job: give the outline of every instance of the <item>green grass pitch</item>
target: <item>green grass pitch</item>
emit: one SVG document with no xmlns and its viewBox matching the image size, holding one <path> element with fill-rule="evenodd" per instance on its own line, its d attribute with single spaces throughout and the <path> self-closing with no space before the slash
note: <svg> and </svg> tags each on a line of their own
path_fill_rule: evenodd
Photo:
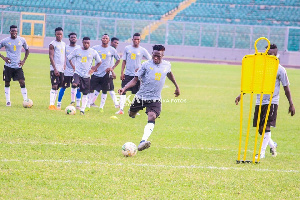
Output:
<svg viewBox="0 0 300 200">
<path fill-rule="evenodd" d="M 300 142 L 299 138 L 300 106 L 300 70 L 287 69 L 296 112 L 294 118 L 288 115 L 288 104 L 282 88 L 276 128 L 272 128 L 272 137 L 278 144 L 278 155 L 275 159 L 267 152 L 260 164 L 236 164 L 238 147 L 240 107 L 233 103 L 240 90 L 240 66 L 185 63 L 172 62 L 172 70 L 181 89 L 180 102 L 173 102 L 175 88 L 168 79 L 162 93 L 164 99 L 170 101 L 163 103 L 161 116 L 157 121 L 153 132 L 149 139 L 153 143 L 150 149 L 140 152 L 134 157 L 125 158 L 121 153 L 121 146 L 126 142 L 139 143 L 148 117 L 143 112 L 134 119 L 129 118 L 126 114 L 115 119 L 110 118 L 116 112 L 109 94 L 103 113 L 94 107 L 84 115 L 66 116 L 63 111 L 48 111 L 50 87 L 49 60 L 48 55 L 31 53 L 24 67 L 29 99 L 33 99 L 34 105 L 31 109 L 22 108 L 22 96 L 17 82 L 11 83 L 11 97 L 12 107 L 5 107 L 4 82 L 0 82 L 0 199 L 165 199 L 297 199 L 300 195 Z M 64 109 L 70 102 L 70 89 L 67 89 L 61 105 Z M 115 82 L 115 91 L 120 85 L 120 65 L 117 70 L 118 78 Z M 100 105 L 100 97 L 96 103 Z M 249 150 L 254 148 L 249 144 Z M 4 64 L 1 59 L 0 66 Z M 252 153 L 248 151 L 250 158 Z"/>
</svg>

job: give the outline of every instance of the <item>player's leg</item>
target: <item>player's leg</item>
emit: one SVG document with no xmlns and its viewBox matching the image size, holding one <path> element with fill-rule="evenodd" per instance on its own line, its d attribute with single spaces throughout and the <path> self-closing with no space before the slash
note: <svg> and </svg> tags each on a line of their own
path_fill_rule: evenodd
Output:
<svg viewBox="0 0 300 200">
<path fill-rule="evenodd" d="M 159 101 L 155 101 L 153 102 L 147 103 L 144 105 L 142 105 L 146 107 L 146 112 L 148 116 L 148 122 L 145 127 L 144 129 L 144 133 L 141 141 L 138 147 L 138 150 L 141 151 L 146 149 L 150 147 L 151 143 L 148 139 L 153 131 L 155 125 L 155 121 L 158 116 L 160 115 L 161 109 L 161 102 Z"/>
<path fill-rule="evenodd" d="M 118 102 L 117 101 L 116 95 L 114 89 L 114 87 L 113 78 L 110 78 L 109 83 L 109 90 L 110 88 L 109 92 L 115 106 L 115 108 L 119 108 L 120 107 Z"/>
<path fill-rule="evenodd" d="M 78 93 L 78 89 L 80 82 L 80 78 L 78 74 L 74 74 L 73 76 L 71 90 L 71 101 L 70 105 L 73 105 L 74 107 L 75 103 L 75 98 L 77 91 Z"/>
<path fill-rule="evenodd" d="M 95 105 L 95 101 L 96 101 L 100 93 L 99 77 L 98 77 L 94 75 L 92 75 L 91 78 L 91 83 L 90 81 L 91 89 L 89 96 L 89 103 L 91 107 L 99 107 Z"/>
<path fill-rule="evenodd" d="M 126 101 L 126 92 L 125 92 L 121 95 L 120 96 L 120 108 L 118 112 L 115 113 L 117 114 L 124 114 L 124 108 Z M 125 85 L 133 78 L 131 76 L 125 75 L 125 79 L 123 80 L 122 81 L 121 86 L 122 88 L 126 86 Z M 132 88 L 128 89 L 131 90 L 131 89 Z"/>
<path fill-rule="evenodd" d="M 139 91 L 140 87 L 140 81 L 138 81 L 136 85 L 133 87 L 131 89 L 132 94 L 134 94 L 134 95 Z M 136 115 L 141 115 L 138 113 L 136 113 Z"/>
<path fill-rule="evenodd" d="M 76 99 L 76 109 L 79 110 L 80 110 L 80 105 L 81 97 L 81 93 L 79 88 L 77 88 Z"/>
<path fill-rule="evenodd" d="M 3 72 L 3 81 L 5 81 L 5 92 L 6 102 L 6 106 L 11 106 L 10 93 L 10 82 L 13 74 L 11 73 L 13 73 L 13 69 L 8 67 L 4 65 Z"/>
<path fill-rule="evenodd" d="M 88 96 L 90 89 L 90 78 L 80 78 L 80 91 L 83 93 L 82 98 L 82 106 L 80 110 L 80 114 L 83 115 L 84 115 L 85 110 L 88 102 Z"/>
<path fill-rule="evenodd" d="M 107 97 L 107 91 L 110 90 L 110 80 L 108 72 L 104 77 L 102 77 L 101 81 L 100 85 L 101 83 L 101 88 L 102 92 L 101 96 L 100 111 L 101 112 L 103 112 L 103 110 Z"/>
<path fill-rule="evenodd" d="M 66 88 L 70 87 L 70 85 L 72 81 L 72 76 L 64 76 L 64 77 L 63 81 L 62 86 L 58 94 L 57 108 L 60 109 L 61 109 L 61 102 L 65 92 Z"/>
<path fill-rule="evenodd" d="M 11 106 L 10 95 L 10 81 L 5 81 L 5 92 L 6 102 L 6 106 Z"/>
<path fill-rule="evenodd" d="M 50 76 L 52 87 L 50 91 L 50 101 L 49 110 L 54 110 L 56 109 L 55 104 L 56 97 L 58 88 L 59 88 L 59 76 L 55 76 L 54 71 L 50 71 Z"/>
<path fill-rule="evenodd" d="M 15 72 L 13 79 L 14 80 L 18 80 L 19 82 L 20 87 L 21 89 L 21 93 L 23 97 L 23 99 L 24 101 L 28 99 L 27 94 L 27 90 L 25 86 L 25 78 L 24 73 L 22 68 L 18 68 L 20 69 L 16 69 Z"/>
</svg>

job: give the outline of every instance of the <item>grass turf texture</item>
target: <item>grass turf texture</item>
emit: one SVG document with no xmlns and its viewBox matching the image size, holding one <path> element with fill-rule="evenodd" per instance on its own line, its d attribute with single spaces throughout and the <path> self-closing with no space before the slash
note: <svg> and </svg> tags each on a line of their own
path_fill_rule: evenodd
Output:
<svg viewBox="0 0 300 200">
<path fill-rule="evenodd" d="M 94 107 L 84 115 L 66 116 L 63 111 L 48 111 L 50 84 L 48 55 L 38 54 L 30 54 L 24 68 L 29 98 L 33 100 L 34 106 L 30 109 L 22 108 L 22 96 L 17 82 L 11 83 L 11 97 L 12 107 L 5 107 L 4 82 L 1 82 L 0 114 L 0 198 L 5 199 L 11 198 L 28 199 L 42 198 L 47 199 L 78 199 L 82 198 L 119 199 L 137 198 L 146 199 L 297 199 L 300 195 L 300 174 L 299 113 L 292 117 L 287 114 L 288 104 L 282 88 L 276 129 L 272 128 L 272 137 L 278 144 L 278 157 L 272 158 L 267 149 L 266 158 L 259 164 L 236 164 L 238 146 L 239 124 L 239 106 L 235 106 L 234 101 L 240 90 L 240 66 L 181 63 L 172 63 L 172 70 L 180 87 L 182 103 L 169 102 L 174 98 L 174 87 L 168 79 L 161 95 L 167 102 L 163 103 L 163 109 L 150 138 L 152 145 L 150 149 L 140 152 L 134 157 L 127 158 L 122 155 L 121 148 L 124 143 L 129 141 L 139 144 L 147 118 L 143 111 L 136 119 L 129 118 L 126 114 L 115 119 L 110 118 L 117 111 L 108 96 L 104 114 Z M 295 69 L 287 69 L 292 95 L 296 109 L 300 106 L 300 71 Z M 70 103 L 70 88 L 67 88 L 62 103 L 62 109 Z M 115 81 L 115 89 L 119 89 L 120 79 Z M 116 72 L 120 75 L 120 65 Z M 251 159 L 252 152 L 247 152 Z M 100 97 L 96 103 L 100 105 Z M 249 150 L 254 149 L 249 144 Z M 4 66 L 2 59 L 0 65 Z"/>
</svg>

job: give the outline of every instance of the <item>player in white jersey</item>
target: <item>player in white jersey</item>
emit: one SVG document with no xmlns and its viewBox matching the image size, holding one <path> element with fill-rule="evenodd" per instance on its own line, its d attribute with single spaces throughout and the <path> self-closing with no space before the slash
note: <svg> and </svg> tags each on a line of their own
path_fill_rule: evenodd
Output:
<svg viewBox="0 0 300 200">
<path fill-rule="evenodd" d="M 6 53 L 6 57 L 1 54 L 0 53 L 0 57 L 5 61 L 5 63 L 3 71 L 3 81 L 5 81 L 5 88 L 6 106 L 11 106 L 10 95 L 10 83 L 12 77 L 13 81 L 17 81 L 18 79 L 21 88 L 21 92 L 24 100 L 27 100 L 27 90 L 25 86 L 25 80 L 24 73 L 22 68 L 29 54 L 29 48 L 24 38 L 17 36 L 18 32 L 17 26 L 11 24 L 10 29 L 10 35 L 12 36 L 5 38 L 0 41 L 0 49 L 5 46 Z M 21 52 L 22 46 L 25 50 L 25 56 L 23 60 L 21 60 Z"/>
<path fill-rule="evenodd" d="M 96 72 L 95 71 L 91 77 L 91 86 L 90 103 L 93 105 L 96 99 L 100 92 L 101 89 L 102 91 L 101 97 L 100 112 L 103 112 L 103 107 L 104 107 L 107 96 L 107 91 L 109 91 L 110 82 L 109 73 L 113 71 L 119 63 L 120 62 L 120 58 L 115 48 L 112 47 L 108 45 L 109 41 L 109 36 L 106 34 L 104 34 L 101 39 L 102 45 L 97 45 L 93 47 L 94 51 L 95 49 L 101 58 L 102 62 L 102 63 Z M 111 63 L 114 58 L 116 62 L 113 67 L 112 65 L 111 67 Z"/>
<path fill-rule="evenodd" d="M 74 70 L 70 64 L 68 60 L 66 62 L 66 67 L 64 71 L 64 76 L 63 83 L 58 95 L 57 108 L 60 109 L 61 109 L 61 102 L 66 88 L 70 87 L 70 85 L 72 82 L 73 77 L 74 73 Z M 77 39 L 77 34 L 75 33 L 71 33 L 67 36 L 69 37 L 70 44 L 66 46 L 66 56 L 68 56 L 71 52 L 77 48 L 80 48 L 80 45 L 76 45 Z M 75 105 L 75 94 L 77 98 L 76 101 L 76 109 L 80 110 L 80 104 L 81 94 L 78 88 L 77 90 L 72 88 L 71 89 L 71 105 Z"/>
<path fill-rule="evenodd" d="M 101 60 L 98 54 L 94 49 L 90 48 L 90 38 L 88 37 L 84 37 L 82 42 L 84 47 L 76 49 L 66 58 L 69 60 L 70 64 L 75 70 L 73 77 L 72 86 L 72 88 L 76 88 L 79 87 L 81 92 L 83 93 L 82 100 L 82 105 L 80 113 L 83 115 L 88 102 L 88 94 L 90 90 L 90 76 L 95 70 L 96 72 L 98 68 L 101 64 Z M 93 61 L 94 59 L 95 61 L 95 66 L 92 67 Z M 74 59 L 74 65 L 72 59 L 73 59 Z"/>
<path fill-rule="evenodd" d="M 50 67 L 50 76 L 51 80 L 52 88 L 50 92 L 50 101 L 49 110 L 58 110 L 55 105 L 56 98 L 58 91 L 59 87 L 62 87 L 64 75 L 63 73 L 65 69 L 66 65 L 66 57 L 65 52 L 66 44 L 62 41 L 63 35 L 63 28 L 59 27 L 55 29 L 55 35 L 56 39 L 52 41 L 49 45 L 49 49 Z"/>
<path fill-rule="evenodd" d="M 175 97 L 180 96 L 180 91 L 173 74 L 171 71 L 171 65 L 168 61 L 162 60 L 164 55 L 165 47 L 161 45 L 154 45 L 153 47 L 152 60 L 144 62 L 132 80 L 119 90 L 119 94 L 121 95 L 128 89 L 135 86 L 140 78 L 141 82 L 140 90 L 136 93 L 135 98 L 133 102 L 130 107 L 129 114 L 130 117 L 134 118 L 139 111 L 146 107 L 146 113 L 148 116 L 148 122 L 144 129 L 144 133 L 141 141 L 138 147 L 139 151 L 149 148 L 151 143 L 147 140 L 153 131 L 156 118 L 160 115 L 161 109 L 161 92 L 167 76 L 171 80 L 175 87 Z"/>
<path fill-rule="evenodd" d="M 139 33 L 135 33 L 132 40 L 134 44 L 126 46 L 122 57 L 123 61 L 122 64 L 121 73 L 122 87 L 123 87 L 135 77 L 135 75 L 136 71 L 140 68 L 142 59 L 144 56 L 147 60 L 151 60 L 151 56 L 146 49 L 140 46 L 140 38 L 141 38 Z M 115 114 L 124 114 L 124 112 L 123 112 L 126 99 L 126 92 L 124 92 L 120 97 L 120 110 Z M 139 89 L 140 85 L 140 84 L 139 80 L 138 83 L 133 87 L 128 90 L 131 90 L 132 94 L 136 94 Z M 126 65 L 126 70 L 125 68 Z M 125 74 L 124 72 L 125 69 Z"/>
<path fill-rule="evenodd" d="M 270 147 L 270 151 L 275 158 L 277 154 L 276 149 L 277 146 L 271 138 L 271 132 L 270 128 L 276 126 L 277 111 L 279 102 L 279 97 L 280 83 L 282 83 L 287 99 L 289 103 L 289 114 L 290 112 L 292 117 L 295 113 L 295 107 L 294 107 L 289 87 L 289 82 L 287 74 L 285 69 L 279 64 L 276 78 L 275 87 L 272 99 L 269 115 L 266 127 L 265 133 L 261 150 L 260 158 L 265 158 L 265 152 L 268 144 Z M 265 122 L 267 111 L 268 105 L 270 101 L 270 95 L 264 95 L 262 103 L 260 119 L 259 124 L 259 133 L 262 134 L 263 128 Z M 257 97 L 256 104 L 253 121 L 253 127 L 257 127 L 257 123 L 260 101 L 260 96 L 258 93 Z M 278 50 L 276 44 L 271 44 L 269 50 L 267 54 L 277 56 Z M 240 98 L 240 94 L 235 100 L 236 105 L 238 105 Z"/>
</svg>

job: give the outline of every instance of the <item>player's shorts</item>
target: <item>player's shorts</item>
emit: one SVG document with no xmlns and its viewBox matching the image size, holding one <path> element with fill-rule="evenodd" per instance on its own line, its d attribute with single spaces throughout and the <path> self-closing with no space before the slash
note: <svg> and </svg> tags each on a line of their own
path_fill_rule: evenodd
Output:
<svg viewBox="0 0 300 200">
<path fill-rule="evenodd" d="M 63 85 L 64 77 L 64 73 L 60 72 L 59 73 L 60 75 L 59 76 L 55 76 L 54 71 L 50 71 L 50 77 L 52 86 L 54 85 L 58 85 L 58 87 L 62 87 Z"/>
<path fill-rule="evenodd" d="M 274 127 L 276 126 L 276 122 L 278 106 L 277 104 L 271 104 L 269 113 L 269 117 L 267 122 L 267 126 L 271 126 Z M 259 126 L 264 126 L 266 116 L 268 107 L 268 105 L 262 105 L 261 108 L 261 112 Z M 255 127 L 257 126 L 257 122 L 259 109 L 259 105 L 256 105 L 255 108 L 254 116 L 253 121 L 253 127 Z"/>
<path fill-rule="evenodd" d="M 73 77 L 72 84 L 76 84 L 80 89 L 80 93 L 81 92 L 85 95 L 87 95 L 89 93 L 90 89 L 90 80 L 92 80 L 88 77 L 89 78 L 84 78 L 75 73 L 74 73 Z"/>
<path fill-rule="evenodd" d="M 73 76 L 64 76 L 63 82 L 63 86 L 61 87 L 65 88 L 69 88 L 72 83 Z"/>
<path fill-rule="evenodd" d="M 127 91 L 131 91 L 133 95 L 134 94 L 135 94 L 139 91 L 140 87 L 140 81 L 138 81 L 136 85 L 126 90 Z M 125 87 L 126 84 L 132 80 L 135 76 L 133 76 L 125 75 L 125 79 L 123 80 L 122 81 L 122 88 Z"/>
<path fill-rule="evenodd" d="M 25 80 L 24 73 L 22 68 L 11 68 L 5 65 L 4 64 L 3 73 L 3 81 L 10 82 L 12 78 L 14 80 L 12 81 Z"/>
<path fill-rule="evenodd" d="M 109 82 L 110 80 L 109 75 L 107 72 L 103 77 L 99 77 L 94 75 L 91 76 L 91 90 L 94 91 L 92 90 L 100 91 L 100 90 L 104 91 L 108 91 L 110 90 L 109 85 L 110 87 Z"/>
<path fill-rule="evenodd" d="M 131 103 L 130 110 L 132 112 L 137 112 L 141 110 L 146 107 L 146 114 L 148 114 L 148 112 L 152 112 L 156 113 L 156 117 L 158 117 L 160 115 L 161 111 L 161 101 L 159 100 L 142 100 L 138 98 L 135 97 L 132 104 Z"/>
</svg>

